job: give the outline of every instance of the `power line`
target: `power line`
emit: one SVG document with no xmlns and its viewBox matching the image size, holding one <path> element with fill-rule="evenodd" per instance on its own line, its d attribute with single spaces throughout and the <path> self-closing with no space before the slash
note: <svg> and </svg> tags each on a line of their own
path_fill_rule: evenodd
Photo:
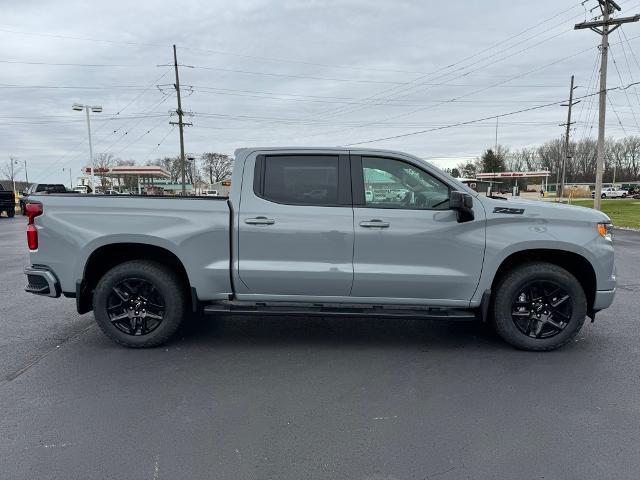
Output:
<svg viewBox="0 0 640 480">
<path fill-rule="evenodd" d="M 640 134 L 640 125 L 638 124 L 638 120 L 632 106 L 627 90 L 625 88 L 624 94 L 631 112 L 637 130 Z M 613 62 L 616 71 L 619 78 L 621 84 L 624 83 L 621 73 L 619 69 L 612 50 L 609 48 L 609 53 Z M 632 84 L 634 79 L 631 79 Z"/>
<path fill-rule="evenodd" d="M 463 63 L 470 59 L 475 59 L 480 55 L 523 34 L 536 28 L 579 5 L 577 3 L 575 6 L 549 18 L 513 36 L 475 54 L 467 57 L 446 67 L 442 68 L 434 73 L 448 70 L 449 68 Z M 425 82 L 420 82 L 432 74 L 417 78 L 408 83 L 415 85 L 410 85 L 391 95 L 382 99 L 395 98 L 400 94 L 410 91 L 425 85 Z M 468 68 L 488 59 L 480 59 L 468 65 L 459 68 L 451 72 L 441 74 L 435 78 L 440 78 Z M 333 115 L 351 113 L 362 108 L 355 109 L 339 109 L 328 113 Z M 539 42 L 538 44 L 521 50 L 509 56 L 490 63 L 491 65 L 536 46 L 543 42 Z M 535 35 L 501 50 L 502 51 L 508 50 L 529 40 L 538 35 Z M 369 97 L 371 99 L 375 99 L 386 93 L 390 93 L 399 88 L 397 87 Z M 465 76 L 484 67 L 480 67 L 472 71 L 461 74 L 454 78 L 460 78 Z M 542 33 L 549 31 L 564 23 L 564 21 L 560 24 L 556 25 L 546 30 Z M 543 41 L 547 41 L 567 32 L 563 32 Z M 496 52 L 487 58 L 496 57 L 500 52 Z"/>
<path fill-rule="evenodd" d="M 219 67 L 180 65 L 180 66 L 189 68 L 210 70 L 251 75 L 272 76 L 286 78 L 319 80 L 323 81 L 348 82 L 363 83 L 382 84 L 401 85 L 405 85 L 409 82 L 386 81 L 382 80 L 373 80 L 332 77 L 322 77 L 306 75 L 287 74 L 281 73 L 268 72 L 252 71 Z"/>
<path fill-rule="evenodd" d="M 97 64 L 75 63 L 57 63 L 53 62 L 31 61 L 4 60 L 0 60 L 0 63 L 9 64 L 25 65 L 44 66 L 58 66 L 81 67 L 94 67 L 98 68 L 107 67 L 115 67 L 122 68 L 120 67 L 133 68 L 145 68 L 154 67 L 157 65 L 129 64 Z"/>
<path fill-rule="evenodd" d="M 366 104 L 357 97 L 332 97 L 310 96 L 299 95 L 283 93 L 227 89 L 212 87 L 199 87 L 186 85 L 193 91 L 200 93 L 206 93 L 218 95 L 240 97 L 254 98 L 272 100 L 278 100 L 314 103 L 323 103 L 353 105 L 361 105 Z M 408 103 L 403 100 L 396 100 L 391 103 L 381 103 L 373 105 L 390 105 L 396 107 L 414 107 L 449 102 L 449 100 L 439 99 L 434 99 L 420 103 L 412 102 Z M 517 103 L 540 103 L 540 100 L 516 100 L 502 99 L 500 100 L 461 100 L 460 103 L 506 103 L 510 104 Z M 530 85 L 525 88 L 533 88 Z"/>
<path fill-rule="evenodd" d="M 146 155 L 149 156 L 157 150 L 160 146 L 173 131 L 175 129 L 175 125 L 170 125 L 169 129 L 165 135 L 162 138 L 159 143 L 157 143 L 155 147 Z"/>
<path fill-rule="evenodd" d="M 389 69 L 374 67 L 366 67 L 305 61 L 299 60 L 278 58 L 272 57 L 242 54 L 234 52 L 181 46 L 184 50 L 197 51 L 244 58 L 283 63 L 287 63 L 334 68 L 338 68 L 354 70 L 362 70 L 386 72 L 399 73 L 414 73 L 418 74 L 424 72 L 415 72 L 404 70 Z M 123 41 L 102 38 L 96 38 L 35 32 L 31 32 L 0 28 L 1 32 L 24 35 L 36 36 L 69 40 L 97 42 L 124 45 L 165 48 L 171 45 Z"/>
<path fill-rule="evenodd" d="M 446 103 L 454 103 L 463 98 L 494 88 L 503 84 L 545 69 L 559 63 L 583 54 L 594 49 L 596 47 L 590 47 L 568 56 L 559 59 L 539 67 L 529 70 L 488 86 L 484 87 L 450 99 Z M 376 120 L 377 121 L 386 121 L 393 120 L 435 107 L 441 106 L 441 104 L 433 106 L 423 107 L 398 115 Z M 344 133 L 344 131 L 335 132 L 334 130 L 330 132 L 322 132 L 316 135 L 322 135 L 336 133 Z M 372 122 L 367 122 L 355 128 L 360 128 L 372 125 Z"/>
<path fill-rule="evenodd" d="M 134 144 L 136 143 L 147 135 L 166 121 L 165 117 L 162 120 L 147 130 L 141 135 L 132 141 L 124 147 L 115 153 L 114 156 L 118 156 L 119 155 L 124 151 L 126 150 Z"/>
<path fill-rule="evenodd" d="M 340 145 L 340 147 L 344 147 L 353 146 L 400 138 L 422 134 L 434 131 L 440 130 L 471 124 L 503 117 L 554 106 L 560 104 L 560 102 L 555 102 L 527 108 L 505 113 L 457 123 L 447 125 L 440 127 L 390 136 L 386 137 Z M 620 86 L 607 89 L 610 90 L 615 90 L 629 88 L 631 84 L 624 87 Z M 586 98 L 592 95 L 597 95 L 601 92 L 597 92 L 590 95 L 585 95 L 580 97 L 576 97 L 576 100 Z"/>
<path fill-rule="evenodd" d="M 133 99 L 127 103 L 108 119 L 98 127 L 95 131 L 96 134 L 100 132 L 110 121 L 116 118 L 124 111 L 140 99 L 145 94 L 150 90 L 172 70 L 168 69 L 158 77 L 154 79 L 152 83 L 149 84 L 137 95 Z M 63 163 L 61 163 L 65 157 L 66 157 L 71 153 L 77 150 L 80 145 L 84 144 L 84 141 L 80 141 L 74 145 L 71 149 L 68 149 L 64 154 L 54 161 L 52 165 L 45 173 L 49 174 L 53 169 L 58 168 L 62 165 L 67 165 L 78 158 L 77 154 L 71 159 L 67 160 Z"/>
<path fill-rule="evenodd" d="M 627 136 L 627 133 L 623 125 L 619 115 L 611 101 L 609 97 L 607 97 L 607 99 L 618 121 L 619 125 L 621 128 L 625 136 Z"/>
<path fill-rule="evenodd" d="M 607 68 L 608 54 L 610 49 L 609 40 L 609 33 L 618 28 L 622 24 L 640 21 L 640 15 L 636 15 L 631 17 L 624 17 L 610 18 L 615 11 L 620 11 L 621 7 L 613 0 L 598 0 L 598 6 L 602 14 L 602 20 L 583 22 L 574 26 L 575 30 L 582 29 L 589 29 L 597 33 L 601 36 L 601 63 L 599 87 L 599 111 L 597 155 L 594 201 L 594 209 L 600 210 L 601 204 L 601 194 L 605 155 L 605 132 L 606 116 Z"/>
<path fill-rule="evenodd" d="M 597 69 L 599 62 L 600 57 L 597 53 L 595 56 L 593 67 L 590 74 L 586 89 L 586 93 L 590 93 L 594 87 L 595 89 L 595 82 Z M 580 124 L 586 105 L 592 103 L 593 97 L 591 97 L 586 101 L 581 103 L 577 119 L 578 126 Z M 591 110 L 587 108 L 587 120 L 589 116 L 591 111 Z M 580 137 L 581 139 L 584 134 L 584 130 L 583 133 Z M 583 128 L 586 129 L 586 127 Z"/>
<path fill-rule="evenodd" d="M 618 37 L 620 40 L 620 44 L 621 48 L 630 78 L 631 81 L 634 82 L 633 74 L 629 60 L 627 55 L 625 46 L 623 40 L 622 42 L 621 27 L 618 31 Z M 634 87 L 634 92 L 637 100 L 640 105 L 640 95 L 639 95 L 636 87 Z M 632 54 L 633 52 L 631 49 L 630 44 L 629 46 Z"/>
</svg>

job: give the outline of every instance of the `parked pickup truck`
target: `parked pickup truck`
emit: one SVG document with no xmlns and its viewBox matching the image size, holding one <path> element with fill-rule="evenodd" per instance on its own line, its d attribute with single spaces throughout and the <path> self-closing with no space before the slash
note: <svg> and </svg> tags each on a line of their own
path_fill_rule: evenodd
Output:
<svg viewBox="0 0 640 480">
<path fill-rule="evenodd" d="M 613 187 L 609 187 L 607 188 L 603 188 L 601 194 L 601 198 L 626 198 L 629 191 Z M 594 198 L 595 194 L 595 190 L 591 192 L 591 197 Z"/>
<path fill-rule="evenodd" d="M 15 217 L 15 195 L 13 191 L 4 189 L 3 185 L 0 184 L 0 215 L 5 211 L 8 217 Z"/>
<path fill-rule="evenodd" d="M 48 195 L 29 199 L 27 235 L 31 264 L 26 269 L 27 291 L 41 295 L 75 297 L 79 314 L 93 310 L 98 325 L 112 340 L 129 347 L 148 347 L 162 344 L 174 334 L 189 310 L 214 314 L 332 315 L 463 320 L 474 319 L 492 323 L 504 340 L 523 350 L 551 350 L 571 341 L 586 320 L 613 303 L 616 281 L 610 219 L 604 213 L 586 208 L 542 202 L 483 197 L 436 168 L 415 157 L 394 151 L 331 149 L 252 148 L 236 150 L 230 197 L 156 197 Z M 386 188 L 403 194 L 388 197 L 364 194 Z"/>
<path fill-rule="evenodd" d="M 20 209 L 22 215 L 26 215 L 25 206 L 29 201 L 30 196 L 37 194 L 48 194 L 71 193 L 63 184 L 45 184 L 39 183 L 37 184 L 32 184 L 23 192 L 22 196 L 19 201 L 19 205 Z"/>
</svg>

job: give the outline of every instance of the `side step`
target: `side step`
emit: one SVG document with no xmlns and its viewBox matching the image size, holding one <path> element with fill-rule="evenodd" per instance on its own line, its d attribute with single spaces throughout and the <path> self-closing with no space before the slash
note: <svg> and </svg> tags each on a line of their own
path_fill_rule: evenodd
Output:
<svg viewBox="0 0 640 480">
<path fill-rule="evenodd" d="M 290 316 L 335 316 L 415 319 L 454 320 L 464 321 L 477 319 L 478 315 L 475 310 L 454 308 L 393 305 L 331 304 L 306 304 L 277 302 L 272 303 L 225 301 L 204 306 L 204 313 L 208 314 L 229 315 L 267 315 Z"/>
</svg>

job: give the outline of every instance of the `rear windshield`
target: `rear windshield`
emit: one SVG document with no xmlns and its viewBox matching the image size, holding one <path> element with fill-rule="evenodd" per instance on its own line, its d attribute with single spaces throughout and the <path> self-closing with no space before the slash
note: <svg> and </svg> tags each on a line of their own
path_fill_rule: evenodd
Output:
<svg viewBox="0 0 640 480">
<path fill-rule="evenodd" d="M 36 188 L 36 192 L 60 193 L 64 193 L 66 192 L 66 188 L 61 184 L 39 184 Z"/>
</svg>

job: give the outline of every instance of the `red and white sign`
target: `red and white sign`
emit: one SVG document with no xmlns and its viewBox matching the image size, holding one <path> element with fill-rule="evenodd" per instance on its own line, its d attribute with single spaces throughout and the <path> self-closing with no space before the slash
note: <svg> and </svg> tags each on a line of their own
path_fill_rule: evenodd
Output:
<svg viewBox="0 0 640 480">
<path fill-rule="evenodd" d="M 156 166 L 115 166 L 108 168 L 95 168 L 94 174 L 108 176 L 121 176 L 132 175 L 146 177 L 170 178 L 169 173 L 163 168 Z M 91 168 L 87 166 L 81 170 L 87 175 L 91 175 Z"/>
<path fill-rule="evenodd" d="M 484 173 L 478 173 L 476 176 L 477 179 L 483 179 L 506 178 L 515 178 L 538 177 L 546 177 L 550 176 L 550 171 L 535 171 L 533 172 L 506 172 Z"/>
</svg>

